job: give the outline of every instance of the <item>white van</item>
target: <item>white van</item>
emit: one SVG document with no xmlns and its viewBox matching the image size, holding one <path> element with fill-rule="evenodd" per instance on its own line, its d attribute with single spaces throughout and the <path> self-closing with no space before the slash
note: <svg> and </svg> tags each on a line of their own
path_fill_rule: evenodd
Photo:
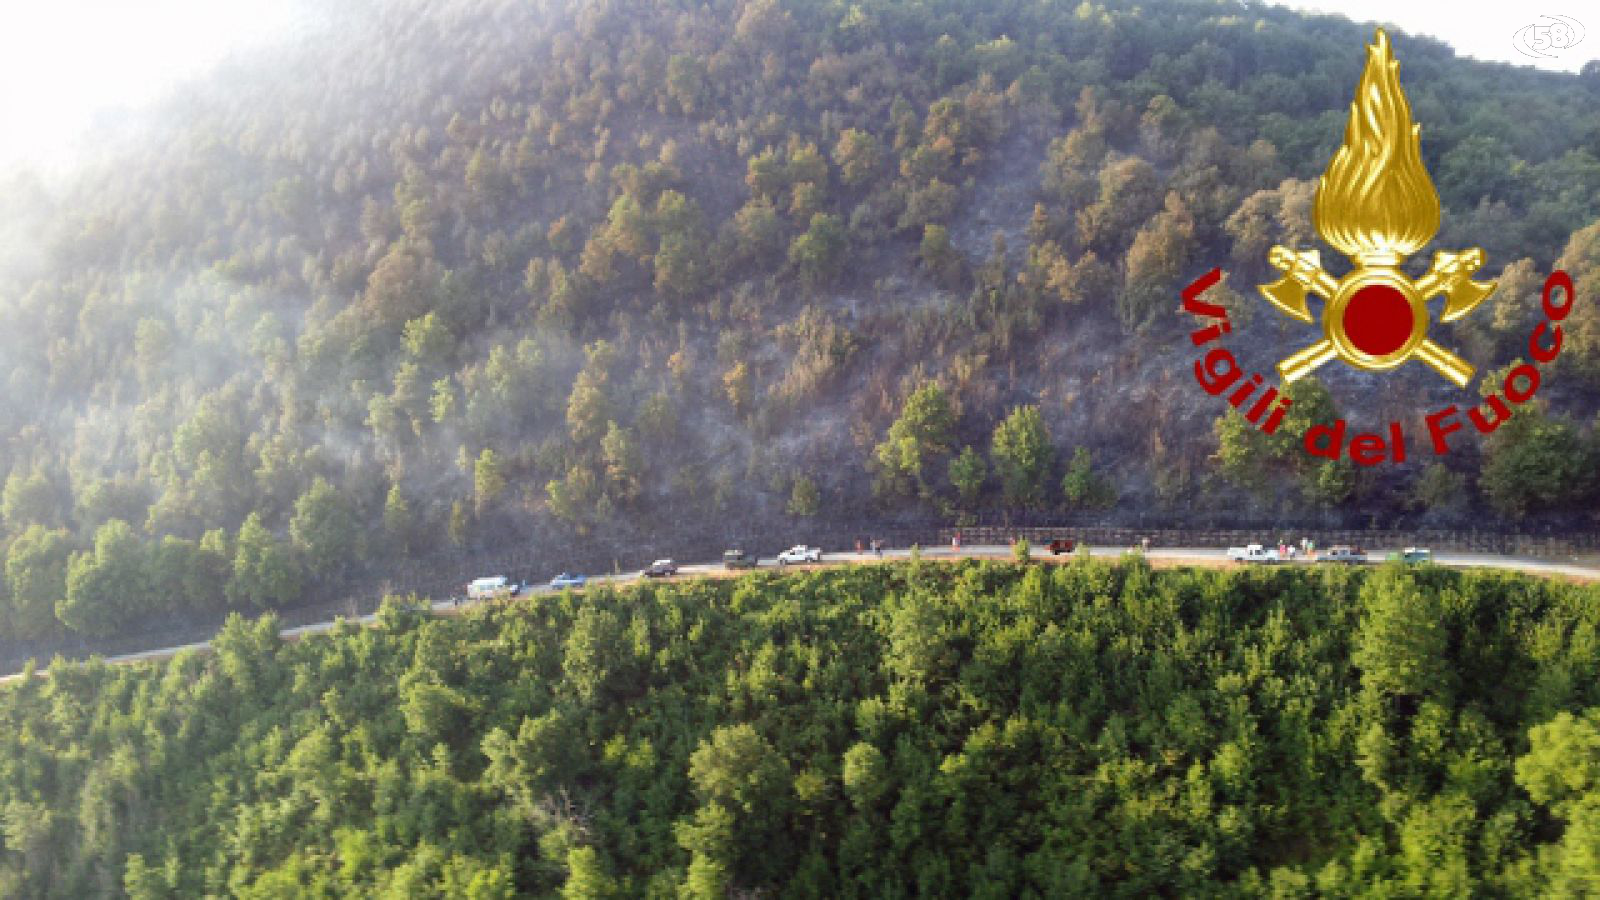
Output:
<svg viewBox="0 0 1600 900">
<path fill-rule="evenodd" d="M 477 600 L 510 596 L 518 593 L 518 585 L 514 584 L 507 578 L 503 576 L 477 578 L 467 586 L 467 595 L 470 600 Z"/>
</svg>

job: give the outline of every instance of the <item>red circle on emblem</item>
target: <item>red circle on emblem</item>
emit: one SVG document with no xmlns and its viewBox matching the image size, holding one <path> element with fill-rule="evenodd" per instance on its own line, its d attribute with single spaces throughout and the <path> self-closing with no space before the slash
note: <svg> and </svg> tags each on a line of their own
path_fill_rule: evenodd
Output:
<svg viewBox="0 0 1600 900">
<path fill-rule="evenodd" d="M 1406 295 L 1391 285 L 1378 283 L 1361 287 L 1351 296 L 1343 312 L 1342 320 L 1346 337 L 1356 349 L 1370 356 L 1381 357 L 1395 352 L 1405 345 L 1413 330 L 1414 316 Z"/>
</svg>

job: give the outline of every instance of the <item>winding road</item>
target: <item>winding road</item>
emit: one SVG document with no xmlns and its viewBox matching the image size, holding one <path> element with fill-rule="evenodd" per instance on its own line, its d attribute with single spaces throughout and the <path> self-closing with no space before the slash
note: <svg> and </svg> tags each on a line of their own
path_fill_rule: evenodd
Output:
<svg viewBox="0 0 1600 900">
<path fill-rule="evenodd" d="M 1433 564 L 1459 568 L 1497 568 L 1543 576 L 1563 577 L 1583 581 L 1600 581 L 1600 565 L 1558 562 L 1534 558 L 1472 553 L 1434 553 Z M 1186 565 L 1233 566 L 1223 548 L 1180 547 L 1154 547 L 1144 553 L 1154 566 Z M 953 549 L 949 547 L 924 548 L 920 553 L 925 560 L 951 560 L 961 558 L 1011 559 L 1012 548 L 1005 545 L 974 545 Z M 125 664 L 170 658 L 185 650 L 209 650 L 209 640 L 104 658 L 106 663 Z M 681 565 L 675 578 L 731 576 L 741 572 L 727 570 L 720 562 Z M 798 568 L 878 562 L 880 558 L 874 553 L 828 552 L 821 563 L 804 565 Z M 280 635 L 288 640 L 333 629 L 334 620 L 284 629 Z M 588 584 L 625 584 L 643 579 L 642 571 L 588 578 Z M 432 602 L 434 612 L 452 614 L 489 601 L 462 601 L 458 604 L 448 599 Z M 1126 547 L 1094 546 L 1086 548 L 1093 557 L 1118 558 L 1134 551 Z M 531 585 L 518 596 L 542 596 L 561 592 L 547 585 Z M 881 560 L 909 558 L 909 548 L 884 549 Z M 779 568 L 775 557 L 763 557 L 758 560 L 759 568 Z M 1370 552 L 1368 566 L 1382 563 L 1386 551 Z M 350 620 L 358 624 L 374 623 L 375 613 Z M 21 672 L 0 677 L 0 684 L 9 683 L 21 678 Z M 1051 560 L 1052 556 L 1036 547 L 1033 552 L 1036 559 Z M 1315 561 L 1297 560 L 1284 565 L 1316 565 Z"/>
</svg>

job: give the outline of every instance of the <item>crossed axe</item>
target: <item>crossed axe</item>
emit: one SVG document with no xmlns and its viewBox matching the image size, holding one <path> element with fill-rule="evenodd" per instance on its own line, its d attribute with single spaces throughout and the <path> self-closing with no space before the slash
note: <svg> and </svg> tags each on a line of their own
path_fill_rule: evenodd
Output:
<svg viewBox="0 0 1600 900">
<path fill-rule="evenodd" d="M 1430 271 L 1414 282 L 1393 266 L 1359 266 L 1341 279 L 1335 279 L 1322 268 L 1318 249 L 1298 251 L 1275 245 L 1269 252 L 1269 263 L 1284 274 L 1281 279 L 1258 288 L 1265 298 L 1284 314 L 1309 324 L 1315 322 L 1306 301 L 1309 292 L 1324 298 L 1324 338 L 1282 360 L 1277 367 L 1285 382 L 1296 381 L 1337 356 L 1363 370 L 1394 368 L 1413 355 L 1459 387 L 1466 387 L 1475 371 L 1471 364 L 1424 335 L 1427 319 L 1424 302 L 1441 293 L 1447 298 L 1440 320 L 1447 324 L 1467 314 L 1493 292 L 1497 282 L 1476 282 L 1470 278 L 1486 261 L 1480 247 L 1457 252 L 1437 251 Z M 1374 358 L 1351 346 L 1345 337 L 1341 313 L 1355 291 L 1379 281 L 1405 294 L 1412 310 L 1412 334 L 1396 353 Z"/>
</svg>

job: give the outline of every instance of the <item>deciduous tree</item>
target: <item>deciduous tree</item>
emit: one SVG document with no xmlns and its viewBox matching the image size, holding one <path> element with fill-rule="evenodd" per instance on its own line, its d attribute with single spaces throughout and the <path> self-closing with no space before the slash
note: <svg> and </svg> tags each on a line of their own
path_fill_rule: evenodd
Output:
<svg viewBox="0 0 1600 900">
<path fill-rule="evenodd" d="M 991 459 L 1001 480 L 1005 501 L 1012 506 L 1037 507 L 1044 503 L 1047 478 L 1054 461 L 1054 451 L 1039 408 L 1033 404 L 1015 408 L 995 429 L 991 442 Z"/>
</svg>

